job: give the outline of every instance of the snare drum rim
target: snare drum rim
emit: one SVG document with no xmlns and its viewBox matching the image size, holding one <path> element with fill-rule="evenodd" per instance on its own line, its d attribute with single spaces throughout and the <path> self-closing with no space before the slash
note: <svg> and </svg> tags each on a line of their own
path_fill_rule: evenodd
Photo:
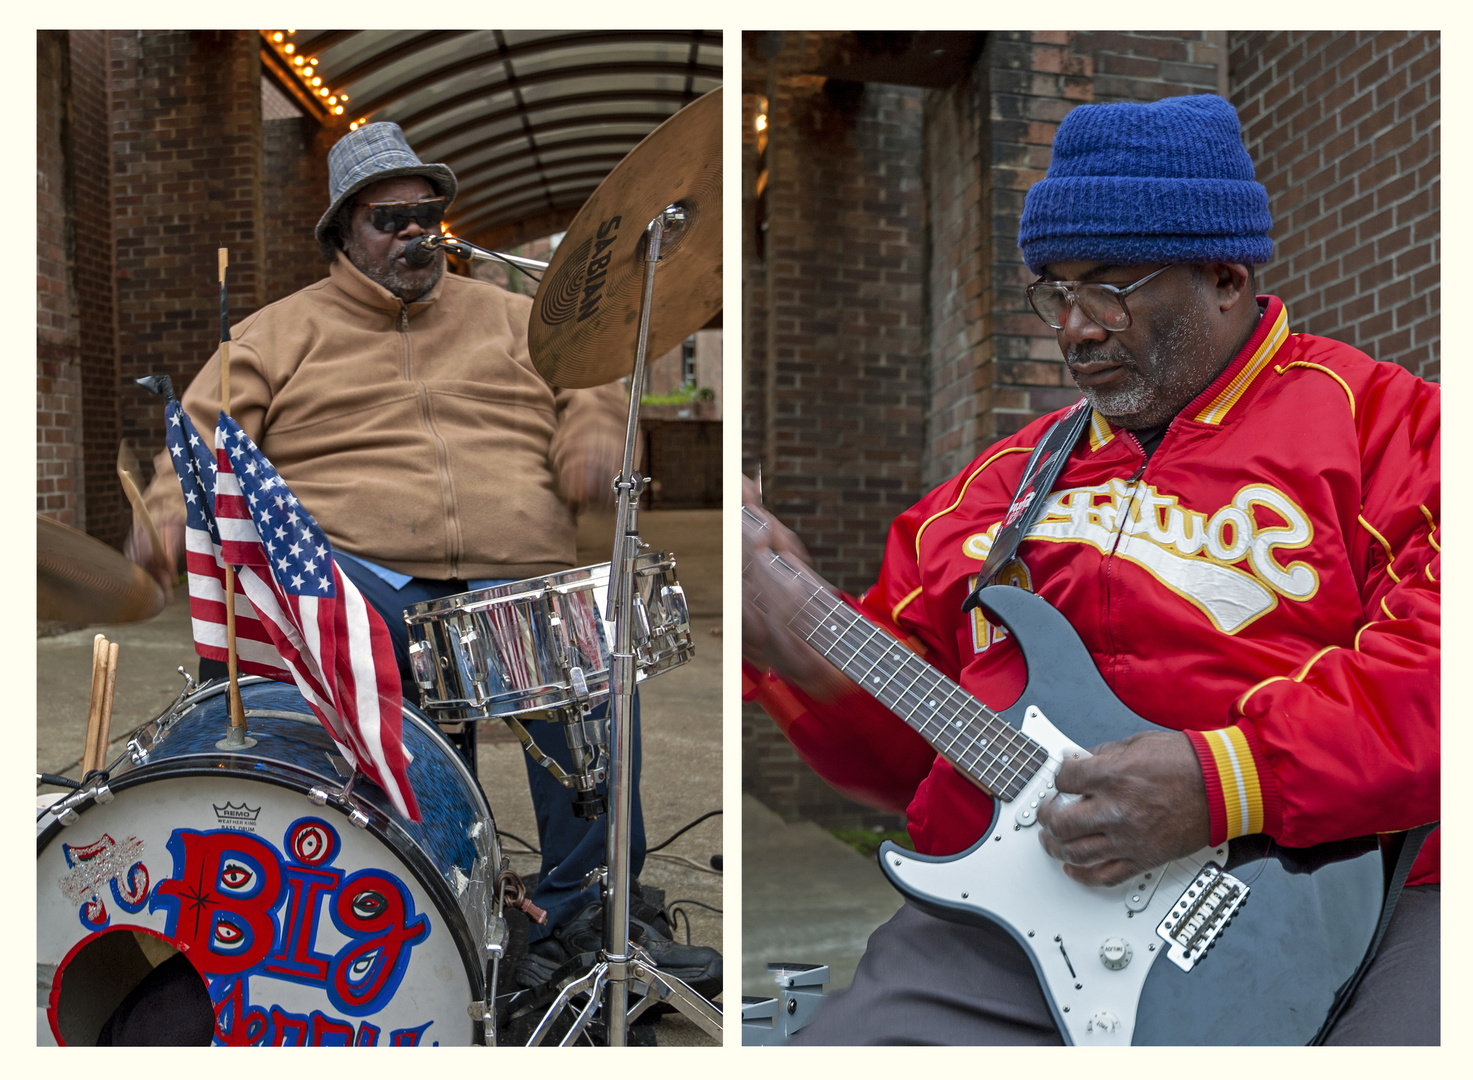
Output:
<svg viewBox="0 0 1473 1080">
<path fill-rule="evenodd" d="M 438 910 L 455 943 L 468 976 L 473 1001 L 485 1001 L 489 958 L 484 956 L 484 943 L 476 942 L 458 899 L 422 850 L 394 819 L 372 804 L 360 799 L 357 803 L 369 813 L 369 824 L 362 830 L 371 834 L 408 869 Z M 168 758 L 132 767 L 107 784 L 115 795 L 158 779 L 204 776 L 220 778 L 223 766 L 237 760 L 269 764 L 270 768 L 231 774 L 305 795 L 325 778 L 288 763 L 221 751 Z M 493 861 L 500 863 L 500 846 L 483 789 L 473 779 L 458 753 L 433 723 L 420 717 L 422 729 L 438 740 L 471 785 L 493 831 Z M 229 683 L 209 683 L 185 700 L 170 718 L 184 716 L 197 703 L 224 692 Z M 64 829 L 71 828 L 55 818 L 37 838 L 37 858 Z M 348 812 L 333 801 L 319 807 L 311 803 L 316 811 L 333 811 L 343 819 L 343 830 L 359 828 L 348 819 Z M 72 808 L 81 816 L 98 804 L 90 797 Z M 262 676 L 241 677 L 240 685 L 274 682 Z M 484 1041 L 483 1021 L 474 1020 L 474 1038 L 478 1044 Z M 315 716 L 308 713 L 305 722 L 321 729 Z M 499 865 L 490 867 L 492 874 L 499 872 Z"/>
</svg>

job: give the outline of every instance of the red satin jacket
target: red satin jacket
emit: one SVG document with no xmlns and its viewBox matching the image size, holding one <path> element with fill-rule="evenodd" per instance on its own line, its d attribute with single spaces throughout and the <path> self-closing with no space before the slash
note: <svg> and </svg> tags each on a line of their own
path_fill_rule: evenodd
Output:
<svg viewBox="0 0 1473 1080">
<path fill-rule="evenodd" d="M 1260 296 L 1265 310 L 1255 334 L 1221 376 L 1173 420 L 1149 462 L 1134 436 L 1094 415 L 1002 581 L 1035 591 L 1068 616 L 1115 695 L 1148 721 L 1187 732 L 1202 764 L 1211 813 L 1213 842 L 1260 831 L 1291 847 L 1406 828 L 1440 819 L 1440 389 L 1404 370 L 1331 340 L 1290 333 L 1282 301 Z M 1031 450 L 1058 416 L 1056 412 L 999 443 L 894 521 L 878 583 L 857 603 L 864 611 L 983 701 L 998 709 L 1014 702 L 1026 683 L 1022 654 L 1004 630 L 961 610 L 1006 513 Z M 775 677 L 746 668 L 743 689 L 771 714 L 807 763 L 835 787 L 864 802 L 905 811 L 917 850 L 931 854 L 960 852 L 985 833 L 993 803 L 882 705 L 861 694 L 819 704 Z M 1411 885 L 1439 881 L 1440 830 L 1430 837 L 1409 878 Z"/>
</svg>

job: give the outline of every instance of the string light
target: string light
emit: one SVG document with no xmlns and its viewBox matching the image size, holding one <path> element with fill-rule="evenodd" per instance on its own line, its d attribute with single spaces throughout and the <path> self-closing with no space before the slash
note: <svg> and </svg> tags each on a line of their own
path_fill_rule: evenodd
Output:
<svg viewBox="0 0 1473 1080">
<path fill-rule="evenodd" d="M 299 54 L 295 43 L 284 40 L 296 34 L 297 30 L 289 29 L 284 31 L 262 31 L 263 37 L 267 38 L 301 80 L 304 89 L 325 100 L 324 107 L 333 115 L 343 115 L 345 111 L 344 103 L 350 99 L 346 93 L 335 93 L 330 86 L 324 84 L 323 78 L 318 72 L 318 57 Z M 366 118 L 361 118 L 350 125 L 350 129 L 354 130 L 367 123 Z"/>
<path fill-rule="evenodd" d="M 767 114 L 759 114 L 756 118 L 756 130 L 760 132 L 766 130 L 768 122 Z"/>
</svg>

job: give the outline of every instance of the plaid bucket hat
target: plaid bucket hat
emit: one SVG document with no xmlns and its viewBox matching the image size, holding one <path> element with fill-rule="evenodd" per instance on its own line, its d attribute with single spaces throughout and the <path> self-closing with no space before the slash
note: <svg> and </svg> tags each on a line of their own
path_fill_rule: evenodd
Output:
<svg viewBox="0 0 1473 1080">
<path fill-rule="evenodd" d="M 391 122 L 376 122 L 359 128 L 340 139 L 330 150 L 328 156 L 330 205 L 317 224 L 315 234 L 320 244 L 325 241 L 330 226 L 341 207 L 360 190 L 377 181 L 402 176 L 423 176 L 449 205 L 458 190 L 454 172 L 445 164 L 424 164 L 410 147 L 399 125 Z"/>
</svg>

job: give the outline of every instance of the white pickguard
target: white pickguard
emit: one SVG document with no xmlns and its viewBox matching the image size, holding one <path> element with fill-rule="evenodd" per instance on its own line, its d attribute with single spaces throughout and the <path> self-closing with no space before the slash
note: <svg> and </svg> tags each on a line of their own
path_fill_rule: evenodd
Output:
<svg viewBox="0 0 1473 1080">
<path fill-rule="evenodd" d="M 1078 1045 L 1130 1045 L 1134 1031 L 1138 1000 L 1150 968 L 1167 948 L 1155 930 L 1206 861 L 1226 858 L 1226 846 L 1205 849 L 1124 884 L 1107 888 L 1083 885 L 1070 879 L 1040 844 L 1035 811 L 1056 794 L 1052 777 L 1065 758 L 1088 756 L 1034 708 L 1027 709 L 1022 731 L 1047 749 L 1051 759 L 1016 800 L 1000 804 L 995 830 L 969 851 L 952 859 L 931 861 L 890 845 L 882 853 L 882 868 L 898 889 L 927 907 L 947 909 L 964 922 L 980 917 L 1005 927 L 1028 951 L 1066 1041 Z M 1112 970 L 1101 957 L 1107 943 L 1110 962 L 1119 965 L 1122 939 L 1130 951 L 1130 961 Z"/>
</svg>

